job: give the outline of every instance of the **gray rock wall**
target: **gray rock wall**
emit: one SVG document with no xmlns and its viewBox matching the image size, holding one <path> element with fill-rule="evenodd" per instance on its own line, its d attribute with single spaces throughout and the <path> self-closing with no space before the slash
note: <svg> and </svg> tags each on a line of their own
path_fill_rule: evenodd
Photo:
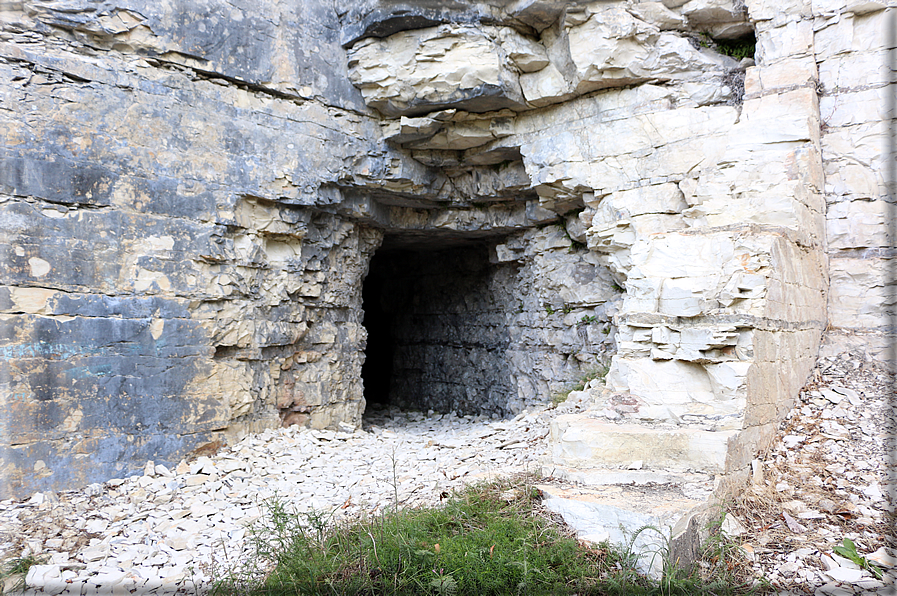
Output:
<svg viewBox="0 0 897 596">
<path fill-rule="evenodd" d="M 322 426 L 361 415 L 359 373 L 363 335 L 355 311 L 366 258 L 378 240 L 335 215 L 293 206 L 325 204 L 333 199 L 320 185 L 365 171 L 379 179 L 390 166 L 390 150 L 376 141 L 377 123 L 344 109 L 325 105 L 323 97 L 350 108 L 358 102 L 353 90 L 338 75 L 340 67 L 314 69 L 321 100 L 289 100 L 263 85 L 270 82 L 273 46 L 256 47 L 250 22 L 273 18 L 273 13 L 252 9 L 253 19 L 234 29 L 231 41 L 256 53 L 242 63 L 228 63 L 229 50 L 216 45 L 222 31 L 212 28 L 203 42 L 195 37 L 202 28 L 183 20 L 191 11 L 146 16 L 145 24 L 166 40 L 164 48 L 128 45 L 136 29 L 108 35 L 96 29 L 125 13 L 145 13 L 146 6 L 98 13 L 85 3 L 83 12 L 55 12 L 38 2 L 4 15 L 2 148 L 0 171 L 3 276 L 1 293 L 3 357 L 0 384 L 5 403 L 1 441 L 4 494 L 78 485 L 130 473 L 150 458 L 171 462 L 217 436 L 280 423 L 280 416 L 314 408 L 310 423 Z M 180 51 L 192 55 L 208 52 L 207 74 L 176 64 Z M 289 367 L 303 359 L 311 362 L 296 376 Z M 327 40 L 306 38 L 308 53 Z M 189 27 L 193 39 L 177 34 Z M 269 21 L 272 32 L 284 23 Z M 326 6 L 332 29 L 336 18 Z"/>
<path fill-rule="evenodd" d="M 131 473 L 149 459 L 170 464 L 204 443 L 280 424 L 357 425 L 365 407 L 365 276 L 385 237 L 422 250 L 399 268 L 421 272 L 402 282 L 423 295 L 395 326 L 405 345 L 397 372 L 407 402 L 426 408 L 513 413 L 569 388 L 584 372 L 609 363 L 608 390 L 592 389 L 615 432 L 650 449 L 658 428 L 713 456 L 699 462 L 670 453 L 657 459 L 722 472 L 739 471 L 763 444 L 805 380 L 827 326 L 850 332 L 828 336 L 835 349 L 859 335 L 868 346 L 884 346 L 882 270 L 887 262 L 882 105 L 887 79 L 876 74 L 886 52 L 885 26 L 894 11 L 878 4 L 747 2 L 747 12 L 727 1 L 443 3 L 339 2 L 54 2 L 5 3 L 0 14 L 0 129 L 0 293 L 1 497 L 69 487 Z M 427 267 L 425 252 L 474 242 L 488 247 L 462 275 L 451 267 Z M 726 56 L 724 43 L 757 42 L 754 59 Z M 454 339 L 460 329 L 474 329 L 460 347 Z M 451 392 L 433 389 L 463 378 Z M 568 457 L 559 436 L 557 459 Z"/>
</svg>

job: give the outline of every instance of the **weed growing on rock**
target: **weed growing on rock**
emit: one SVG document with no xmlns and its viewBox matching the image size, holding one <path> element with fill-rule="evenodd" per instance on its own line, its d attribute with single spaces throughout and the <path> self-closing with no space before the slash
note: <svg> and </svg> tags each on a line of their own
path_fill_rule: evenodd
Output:
<svg viewBox="0 0 897 596">
<path fill-rule="evenodd" d="M 609 371 L 609 367 L 603 364 L 600 364 L 587 370 L 576 382 L 566 389 L 558 392 L 552 395 L 551 402 L 556 406 L 566 401 L 570 393 L 576 391 L 583 391 L 590 382 L 596 379 L 603 379 Z"/>
<path fill-rule="evenodd" d="M 725 40 L 713 39 L 708 33 L 704 32 L 693 38 L 693 43 L 698 47 L 708 48 L 720 53 L 738 60 L 745 58 L 753 58 L 756 51 L 756 37 L 752 34 L 737 39 Z"/>
<path fill-rule="evenodd" d="M 723 529 L 723 522 L 728 514 L 722 506 L 717 513 L 710 521 L 705 529 L 707 534 L 703 544 L 700 558 L 697 562 L 701 576 L 707 581 L 724 582 L 728 585 L 749 585 L 752 579 L 752 572 L 750 563 L 744 550 L 739 546 L 738 542 Z M 768 583 L 762 578 L 758 586 L 768 588 Z"/>
<path fill-rule="evenodd" d="M 877 579 L 881 579 L 883 574 L 880 568 L 873 564 L 870 564 L 866 558 L 859 554 L 853 541 L 845 537 L 842 542 L 842 545 L 833 547 L 834 553 L 851 561 L 860 567 L 868 570 L 873 573 Z"/>
<path fill-rule="evenodd" d="M 749 39 L 741 40 L 734 40 L 730 41 L 720 40 L 715 40 L 715 49 L 719 52 L 738 60 L 745 58 L 753 58 L 756 51 L 756 42 L 752 35 Z"/>
</svg>

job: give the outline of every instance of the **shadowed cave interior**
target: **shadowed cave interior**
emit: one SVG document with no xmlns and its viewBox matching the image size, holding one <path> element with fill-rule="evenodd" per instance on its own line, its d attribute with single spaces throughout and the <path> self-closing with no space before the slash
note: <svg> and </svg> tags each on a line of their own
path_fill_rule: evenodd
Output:
<svg viewBox="0 0 897 596">
<path fill-rule="evenodd" d="M 508 305 L 517 303 L 511 299 L 517 284 L 518 265 L 505 263 L 496 265 L 489 262 L 490 250 L 501 238 L 447 240 L 434 244 L 398 236 L 387 236 L 372 260 L 363 288 L 364 325 L 368 333 L 362 375 L 367 412 L 390 406 L 425 412 L 431 410 L 441 413 L 507 415 L 508 398 L 515 392 L 506 355 L 510 343 Z"/>
</svg>

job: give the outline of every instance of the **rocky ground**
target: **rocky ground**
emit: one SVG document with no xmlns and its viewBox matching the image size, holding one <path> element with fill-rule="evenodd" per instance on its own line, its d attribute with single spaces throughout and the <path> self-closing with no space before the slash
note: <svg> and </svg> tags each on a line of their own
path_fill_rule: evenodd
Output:
<svg viewBox="0 0 897 596">
<path fill-rule="evenodd" d="M 179 588 L 189 591 L 208 582 L 215 570 L 230 567 L 245 554 L 246 525 L 264 515 L 265 503 L 276 497 L 300 511 L 333 511 L 335 519 L 380 511 L 398 500 L 401 505 L 433 504 L 452 489 L 474 480 L 517 471 L 536 471 L 545 452 L 549 412 L 523 413 L 512 420 L 499 421 L 481 418 L 429 415 L 388 410 L 366 418 L 364 428 L 350 432 L 317 431 L 292 427 L 250 436 L 210 457 L 199 457 L 172 470 L 148 462 L 144 474 L 88 486 L 85 490 L 60 493 L 38 493 L 25 502 L 0 502 L 0 549 L 6 558 L 38 554 L 46 564 L 33 566 L 25 582 L 47 593 L 93 594 L 134 589 L 163 593 Z"/>
<path fill-rule="evenodd" d="M 753 562 L 754 571 L 787 592 L 823 595 L 892 593 L 897 576 L 895 565 L 895 503 L 893 492 L 897 475 L 894 459 L 895 422 L 893 396 L 894 378 L 882 365 L 856 352 L 821 359 L 809 383 L 782 425 L 777 442 L 759 458 L 749 489 L 729 500 L 732 533 Z M 881 577 L 832 551 L 846 538 L 854 543 L 859 554 L 881 570 Z"/>
<path fill-rule="evenodd" d="M 149 462 L 143 474 L 63 493 L 37 493 L 25 502 L 0 502 L 0 551 L 3 559 L 37 554 L 43 564 L 33 566 L 25 581 L 36 592 L 88 594 L 138 590 L 144 592 L 192 591 L 246 555 L 246 525 L 265 514 L 265 503 L 276 497 L 302 511 L 332 511 L 336 519 L 377 512 L 399 501 L 401 505 L 435 504 L 450 490 L 472 480 L 519 471 L 538 471 L 547 449 L 548 420 L 559 412 L 581 409 L 584 404 L 568 404 L 557 409 L 526 412 L 508 421 L 383 410 L 367 418 L 363 429 L 347 432 L 317 431 L 293 427 L 250 436 L 230 448 L 180 464 L 173 470 Z M 893 535 L 889 532 L 894 506 L 885 489 L 894 482 L 894 468 L 888 463 L 888 432 L 893 436 L 894 424 L 888 399 L 892 381 L 881 366 L 853 354 L 823 361 L 783 425 L 779 439 L 758 461 L 749 489 L 728 500 L 729 518 L 725 528 L 753 564 L 753 570 L 785 593 L 829 594 L 886 593 L 895 578 Z M 858 552 L 882 571 L 881 578 L 832 552 L 846 538 L 854 542 Z"/>
</svg>

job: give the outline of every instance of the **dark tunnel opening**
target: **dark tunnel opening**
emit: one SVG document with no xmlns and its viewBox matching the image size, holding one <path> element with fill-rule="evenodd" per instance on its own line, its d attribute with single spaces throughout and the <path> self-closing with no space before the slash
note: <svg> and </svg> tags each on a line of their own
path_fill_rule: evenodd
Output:
<svg viewBox="0 0 897 596">
<path fill-rule="evenodd" d="M 490 264 L 490 252 L 497 239 L 439 245 L 435 248 L 388 237 L 371 260 L 362 291 L 364 325 L 368 334 L 362 377 L 368 412 L 392 406 L 405 410 L 432 411 L 440 413 L 507 415 L 509 398 L 514 393 L 507 353 L 510 342 L 507 313 L 518 273 L 517 264 Z"/>
<path fill-rule="evenodd" d="M 369 272 L 365 280 L 362 293 L 362 302 L 364 313 L 364 323 L 368 336 L 365 357 L 361 373 L 364 386 L 364 393 L 368 408 L 380 409 L 389 405 L 391 379 L 392 375 L 392 362 L 395 352 L 394 340 L 391 329 L 391 318 L 384 301 L 389 297 L 383 292 L 387 282 L 388 256 L 379 251 L 371 260 Z"/>
</svg>

